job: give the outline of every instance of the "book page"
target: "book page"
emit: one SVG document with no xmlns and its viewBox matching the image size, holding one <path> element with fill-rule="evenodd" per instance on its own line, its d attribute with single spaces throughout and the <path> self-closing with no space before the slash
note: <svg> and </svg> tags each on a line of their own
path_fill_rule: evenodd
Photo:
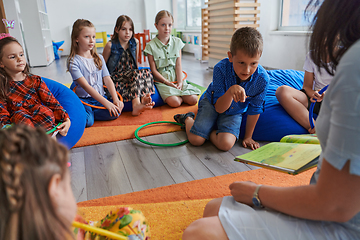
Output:
<svg viewBox="0 0 360 240">
<path fill-rule="evenodd" d="M 253 151 L 236 157 L 237 159 L 241 159 L 265 165 L 277 166 L 278 167 L 296 170 L 302 167 L 320 155 L 321 151 L 320 145 L 316 144 L 307 144 L 285 143 L 278 143 L 274 142 L 266 145 Z"/>
<path fill-rule="evenodd" d="M 280 141 L 280 142 L 291 143 L 296 143 L 313 144 L 320 144 L 319 141 L 319 140 L 316 135 L 317 134 L 303 134 L 301 135 L 288 135 L 283 137 Z"/>
</svg>

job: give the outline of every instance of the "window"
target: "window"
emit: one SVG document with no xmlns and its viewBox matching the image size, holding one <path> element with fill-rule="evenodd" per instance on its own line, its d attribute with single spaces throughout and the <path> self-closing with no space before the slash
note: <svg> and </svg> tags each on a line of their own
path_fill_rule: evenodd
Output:
<svg viewBox="0 0 360 240">
<path fill-rule="evenodd" d="M 173 1 L 174 11 L 175 25 L 177 29 L 188 30 L 200 30 L 201 28 L 201 6 L 202 0 L 176 0 L 178 1 Z"/>
<path fill-rule="evenodd" d="M 305 13 L 305 9 L 309 1 L 310 0 L 281 0 L 280 3 L 281 12 L 280 10 L 279 30 L 292 31 L 304 31 L 308 30 L 311 23 L 316 13 L 316 10 L 313 10 L 309 13 L 308 11 L 306 16 Z"/>
</svg>

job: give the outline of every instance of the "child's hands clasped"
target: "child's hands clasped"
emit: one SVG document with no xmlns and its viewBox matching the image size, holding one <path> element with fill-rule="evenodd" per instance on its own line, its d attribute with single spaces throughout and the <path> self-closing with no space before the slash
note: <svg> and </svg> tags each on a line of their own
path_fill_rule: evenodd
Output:
<svg viewBox="0 0 360 240">
<path fill-rule="evenodd" d="M 71 123 L 70 119 L 68 117 L 62 124 L 57 127 L 57 128 L 59 131 L 59 132 L 62 136 L 66 136 L 69 130 Z"/>
<path fill-rule="evenodd" d="M 119 101 L 121 103 L 116 103 L 119 105 L 116 105 L 113 103 L 109 101 L 106 101 L 108 102 L 104 105 L 107 110 L 108 108 L 108 110 L 110 114 L 110 116 L 116 116 L 120 115 L 123 107 L 123 103 Z M 114 102 L 116 102 L 115 100 Z"/>
<path fill-rule="evenodd" d="M 246 96 L 246 94 L 245 89 L 238 85 L 234 85 L 232 86 L 227 90 L 231 92 L 230 93 L 232 97 L 235 102 L 245 102 Z"/>
<path fill-rule="evenodd" d="M 260 147 L 259 143 L 255 141 L 251 138 L 245 138 L 247 139 L 243 139 L 242 144 L 245 148 L 249 147 L 250 148 L 253 150 L 254 150 Z"/>
<path fill-rule="evenodd" d="M 182 89 L 182 81 L 181 84 L 180 88 L 179 88 L 179 84 L 176 84 L 167 80 L 168 81 L 166 81 L 163 83 L 169 86 L 174 88 L 181 89 Z"/>
<path fill-rule="evenodd" d="M 124 107 L 124 103 L 117 98 L 117 99 L 112 102 L 120 109 L 120 114 L 121 112 L 122 111 Z"/>
<path fill-rule="evenodd" d="M 183 82 L 184 81 L 178 81 L 177 85 L 177 89 L 182 90 Z"/>
<path fill-rule="evenodd" d="M 310 99 L 311 102 L 321 102 L 323 100 L 325 93 L 324 91 L 322 94 L 321 93 L 320 95 L 318 91 L 315 91 Z"/>
</svg>

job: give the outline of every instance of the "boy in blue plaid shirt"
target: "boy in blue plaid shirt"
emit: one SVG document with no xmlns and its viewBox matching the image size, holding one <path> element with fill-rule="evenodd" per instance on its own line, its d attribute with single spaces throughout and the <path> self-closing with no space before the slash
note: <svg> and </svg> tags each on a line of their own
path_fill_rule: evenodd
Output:
<svg viewBox="0 0 360 240">
<path fill-rule="evenodd" d="M 198 146 L 202 145 L 206 140 L 210 140 L 219 150 L 227 151 L 232 148 L 239 136 L 241 123 L 243 114 L 247 112 L 247 120 L 245 134 L 241 145 L 254 149 L 258 148 L 259 144 L 252 139 L 253 132 L 260 114 L 264 111 L 264 101 L 268 87 L 269 81 L 269 77 L 266 71 L 259 63 L 263 47 L 263 42 L 261 34 L 255 28 L 245 27 L 235 31 L 232 37 L 228 57 L 222 60 L 214 66 L 213 80 L 199 101 L 197 118 L 194 120 L 195 114 L 191 112 L 184 114 L 178 114 L 174 116 L 175 121 L 185 125 L 187 136 L 191 144 Z"/>
</svg>

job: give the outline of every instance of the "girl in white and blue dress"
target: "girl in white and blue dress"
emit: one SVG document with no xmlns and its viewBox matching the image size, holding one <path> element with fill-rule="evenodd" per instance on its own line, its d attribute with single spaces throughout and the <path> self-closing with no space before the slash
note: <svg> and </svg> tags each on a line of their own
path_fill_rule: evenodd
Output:
<svg viewBox="0 0 360 240">
<path fill-rule="evenodd" d="M 155 26 L 158 31 L 158 35 L 147 44 L 144 53 L 148 58 L 149 63 L 153 76 L 156 81 L 155 84 L 163 101 L 172 107 L 179 107 L 183 102 L 191 105 L 195 105 L 198 99 L 197 95 L 201 93 L 199 89 L 187 83 L 187 81 L 183 80 L 183 76 L 181 64 L 181 50 L 184 46 L 184 43 L 179 38 L 170 36 L 173 22 L 173 18 L 170 12 L 163 10 L 156 15 L 155 22 Z"/>
<path fill-rule="evenodd" d="M 197 220 L 186 229 L 183 235 L 183 240 L 200 239 L 234 240 L 243 239 L 259 240 L 274 239 L 278 240 L 287 239 L 314 239 L 318 240 L 341 239 L 360 239 L 360 99 L 359 95 L 360 91 L 360 31 L 353 29 L 359 29 L 360 23 L 360 0 L 311 0 L 309 6 L 322 4 L 317 12 L 310 42 L 310 49 L 313 49 L 312 59 L 318 67 L 323 66 L 324 59 L 330 59 L 334 69 L 324 66 L 329 73 L 336 73 L 325 95 L 316 125 L 316 130 L 322 149 L 317 170 L 314 175 L 310 185 L 291 187 L 262 186 L 252 182 L 235 182 L 230 185 L 231 196 L 212 200 L 205 207 L 204 218 Z M 329 50 L 340 43 L 342 47 L 335 51 Z"/>
<path fill-rule="evenodd" d="M 92 126 L 95 120 L 102 121 L 113 120 L 119 117 L 124 106 L 122 101 L 120 101 L 117 94 L 112 80 L 108 71 L 103 57 L 97 54 L 95 46 L 96 40 L 96 34 L 94 26 L 90 21 L 83 19 L 78 19 L 73 25 L 71 37 L 71 49 L 67 64 L 69 72 L 70 72 L 76 86 L 76 92 L 75 92 L 82 101 L 93 106 L 103 106 L 107 109 L 99 109 L 95 107 L 84 105 L 87 117 L 86 123 L 86 127 Z M 103 84 L 105 84 L 109 91 L 112 99 L 112 102 L 107 99 L 104 92 Z"/>
</svg>

